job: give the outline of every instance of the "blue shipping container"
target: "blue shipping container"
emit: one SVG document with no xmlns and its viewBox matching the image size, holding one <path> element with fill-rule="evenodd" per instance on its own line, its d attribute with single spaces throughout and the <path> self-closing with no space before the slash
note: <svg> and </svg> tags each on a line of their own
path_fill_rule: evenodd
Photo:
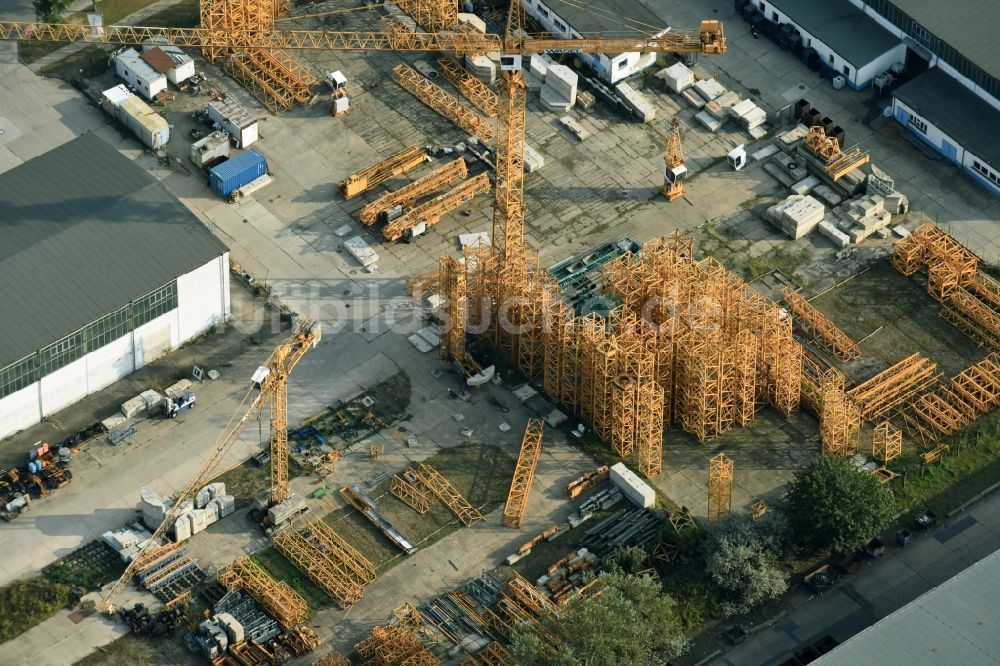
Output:
<svg viewBox="0 0 1000 666">
<path fill-rule="evenodd" d="M 267 166 L 266 159 L 255 150 L 251 149 L 213 167 L 209 171 L 209 185 L 211 189 L 223 197 L 227 197 L 234 191 L 267 173 Z"/>
</svg>

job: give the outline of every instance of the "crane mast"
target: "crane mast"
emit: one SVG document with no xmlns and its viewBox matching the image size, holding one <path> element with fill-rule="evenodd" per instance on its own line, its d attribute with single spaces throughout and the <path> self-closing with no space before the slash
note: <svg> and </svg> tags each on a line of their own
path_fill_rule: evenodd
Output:
<svg viewBox="0 0 1000 666">
<path fill-rule="evenodd" d="M 673 201 L 685 195 L 684 181 L 687 171 L 684 162 L 683 148 L 681 141 L 679 120 L 675 116 L 671 121 L 666 140 L 664 154 L 664 181 L 661 186 L 660 191 L 668 201 Z"/>
<path fill-rule="evenodd" d="M 269 401 L 272 407 L 271 421 L 271 499 L 283 492 L 287 493 L 287 416 L 279 430 L 284 436 L 276 436 L 275 403 L 279 404 L 280 415 L 287 415 L 287 384 L 288 374 L 306 352 L 320 341 L 321 329 L 318 323 L 302 322 L 288 339 L 276 348 L 265 364 L 253 376 L 257 379 L 265 369 L 261 383 L 254 379 L 254 386 L 246 394 L 241 405 L 250 400 L 250 405 L 237 421 L 230 420 L 230 426 L 218 440 L 208 458 L 179 493 L 166 513 L 164 519 L 139 551 L 118 580 L 105 591 L 100 602 L 101 610 L 107 614 L 114 611 L 111 601 L 125 587 L 141 566 L 143 556 L 155 548 L 161 539 L 173 526 L 184 510 L 184 504 L 212 479 L 216 469 L 238 439 L 246 425 L 255 418 Z"/>
</svg>

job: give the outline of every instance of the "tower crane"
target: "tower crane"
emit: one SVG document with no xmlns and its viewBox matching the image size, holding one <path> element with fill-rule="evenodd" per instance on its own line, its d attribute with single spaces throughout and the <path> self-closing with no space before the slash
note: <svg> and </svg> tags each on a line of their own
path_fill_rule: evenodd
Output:
<svg viewBox="0 0 1000 666">
<path fill-rule="evenodd" d="M 520 271 L 524 252 L 524 203 L 523 190 L 526 87 L 521 72 L 522 59 L 525 55 L 570 52 L 603 53 L 626 52 L 654 52 L 722 54 L 727 50 L 722 22 L 715 20 L 702 20 L 698 30 L 672 28 L 658 36 L 652 34 L 613 38 L 596 35 L 574 38 L 553 37 L 548 33 L 529 35 L 523 31 L 523 10 L 519 0 L 511 0 L 504 35 L 463 30 L 416 32 L 391 19 L 384 20 L 381 31 L 347 32 L 320 30 L 278 30 L 272 29 L 227 31 L 198 28 L 107 26 L 97 29 L 84 25 L 0 21 L 0 39 L 9 39 L 137 45 L 150 41 L 173 46 L 228 49 L 235 52 L 258 49 L 314 49 L 344 51 L 444 52 L 467 57 L 499 51 L 502 73 L 496 142 L 496 182 L 493 221 L 493 248 L 503 268 Z"/>
<path fill-rule="evenodd" d="M 668 201 L 674 201 L 685 194 L 684 181 L 687 171 L 684 162 L 683 148 L 681 141 L 679 121 L 675 116 L 671 121 L 665 143 L 664 160 L 664 181 L 660 189 L 661 193 L 665 196 Z"/>
<path fill-rule="evenodd" d="M 101 611 L 109 614 L 114 611 L 112 600 L 127 584 L 144 563 L 144 556 L 157 547 L 160 540 L 173 526 L 184 510 L 184 504 L 212 479 L 215 470 L 238 439 L 245 426 L 257 416 L 266 405 L 270 404 L 271 501 L 281 501 L 287 498 L 288 490 L 287 467 L 288 450 L 287 441 L 287 385 L 290 372 L 306 352 L 317 345 L 321 337 L 320 324 L 306 321 L 299 324 L 293 333 L 274 350 L 266 362 L 252 376 L 253 385 L 247 392 L 241 404 L 241 409 L 249 400 L 249 405 L 238 419 L 239 409 L 230 421 L 226 430 L 216 442 L 208 458 L 183 488 L 167 511 L 163 521 L 143 546 L 118 580 L 105 591 L 100 602 Z"/>
</svg>

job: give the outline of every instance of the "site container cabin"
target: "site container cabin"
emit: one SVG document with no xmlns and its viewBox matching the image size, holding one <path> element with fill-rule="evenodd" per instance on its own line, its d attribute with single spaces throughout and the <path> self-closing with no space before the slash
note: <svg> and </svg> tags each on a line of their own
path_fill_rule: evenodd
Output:
<svg viewBox="0 0 1000 666">
<path fill-rule="evenodd" d="M 222 197 L 227 198 L 235 191 L 267 173 L 267 160 L 259 153 L 252 149 L 219 164 L 209 169 L 209 187 Z"/>
</svg>

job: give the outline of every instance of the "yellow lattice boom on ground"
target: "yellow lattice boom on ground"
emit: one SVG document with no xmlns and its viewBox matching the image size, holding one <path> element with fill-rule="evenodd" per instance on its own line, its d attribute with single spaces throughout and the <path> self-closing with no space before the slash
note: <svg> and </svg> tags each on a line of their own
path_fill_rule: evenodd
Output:
<svg viewBox="0 0 1000 666">
<path fill-rule="evenodd" d="M 380 214 L 397 206 L 408 208 L 421 198 L 446 187 L 458 180 L 466 178 L 467 174 L 465 159 L 460 157 L 438 168 L 407 185 L 383 195 L 363 208 L 359 215 L 359 220 L 367 226 L 374 224 Z"/>
<path fill-rule="evenodd" d="M 218 582 L 230 590 L 244 589 L 273 617 L 285 628 L 302 624 L 307 618 L 309 609 L 306 600 L 289 587 L 287 583 L 275 581 L 268 573 L 244 554 L 221 570 L 218 576 Z"/>
<path fill-rule="evenodd" d="M 720 518 L 729 513 L 731 509 L 732 491 L 734 472 L 733 460 L 723 453 L 719 454 L 710 459 L 708 471 L 708 518 L 709 524 L 713 524 Z"/>
<path fill-rule="evenodd" d="M 506 527 L 519 527 L 525 514 L 535 471 L 541 451 L 544 431 L 544 423 L 543 419 L 531 418 L 527 423 L 503 515 L 503 522 Z"/>
<path fill-rule="evenodd" d="M 275 536 L 273 543 L 276 549 L 288 558 L 290 562 L 302 571 L 327 594 L 343 608 L 347 608 L 361 600 L 363 593 L 361 587 L 343 572 L 342 567 L 338 566 L 330 556 L 316 549 L 314 543 L 294 529 L 287 529 Z"/>
<path fill-rule="evenodd" d="M 782 293 L 785 300 L 800 326 L 813 336 L 839 359 L 846 361 L 856 358 L 862 354 L 861 350 L 857 343 L 853 340 L 820 311 L 791 287 L 785 287 Z"/>
<path fill-rule="evenodd" d="M 349 199 L 381 184 L 394 177 L 405 173 L 428 161 L 429 157 L 420 146 L 412 146 L 402 150 L 397 153 L 350 176 L 339 183 L 340 192 L 345 198 Z"/>
<path fill-rule="evenodd" d="M 457 88 L 459 92 L 469 100 L 475 106 L 489 117 L 496 117 L 499 112 L 499 96 L 485 84 L 466 70 L 454 58 L 444 57 L 437 61 L 443 76 Z"/>
<path fill-rule="evenodd" d="M 390 492 L 396 497 L 422 515 L 429 510 L 431 502 L 430 498 L 419 488 L 414 484 L 401 477 L 394 475 L 391 480 L 390 487 Z"/>
<path fill-rule="evenodd" d="M 927 389 L 938 380 L 937 364 L 918 354 L 914 354 L 895 364 L 868 380 L 847 391 L 847 395 L 858 408 L 863 418 L 870 421 L 880 418 L 902 405 L 907 404 L 918 394 Z"/>
<path fill-rule="evenodd" d="M 414 69 L 403 63 L 393 69 L 393 78 L 402 87 L 427 106 L 456 125 L 466 133 L 477 137 L 485 143 L 492 143 L 495 134 L 492 119 L 485 118 L 474 111 L 462 105 L 458 99 L 424 77 Z"/>
<path fill-rule="evenodd" d="M 426 487 L 446 505 L 463 524 L 470 526 L 477 521 L 485 521 L 485 517 L 463 497 L 453 485 L 433 467 L 424 463 L 420 463 L 418 469 L 413 471 L 422 484 Z"/>
<path fill-rule="evenodd" d="M 485 172 L 465 181 L 448 191 L 412 209 L 405 214 L 385 226 L 383 230 L 383 236 L 390 241 L 395 241 L 400 239 L 417 226 L 422 224 L 429 228 L 437 224 L 443 216 L 457 209 L 478 195 L 489 193 L 490 189 L 489 175 Z"/>
</svg>

